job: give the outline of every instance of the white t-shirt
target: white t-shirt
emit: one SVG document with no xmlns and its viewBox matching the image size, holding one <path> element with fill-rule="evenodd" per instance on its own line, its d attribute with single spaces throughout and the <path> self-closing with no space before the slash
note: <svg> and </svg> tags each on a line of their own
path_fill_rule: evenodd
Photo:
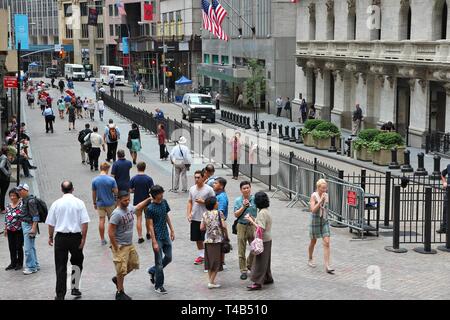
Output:
<svg viewBox="0 0 450 320">
<path fill-rule="evenodd" d="M 88 213 L 85 205 L 83 201 L 77 198 L 71 194 L 66 194 L 59 199 L 54 202 L 51 206 L 49 210 L 47 218 L 45 223 L 55 228 L 55 232 L 64 233 L 80 233 L 82 224 L 87 223 L 90 221 Z"/>
<path fill-rule="evenodd" d="M 105 109 L 104 101 L 102 100 L 98 100 L 97 103 L 99 112 L 100 111 L 106 110 Z"/>
</svg>

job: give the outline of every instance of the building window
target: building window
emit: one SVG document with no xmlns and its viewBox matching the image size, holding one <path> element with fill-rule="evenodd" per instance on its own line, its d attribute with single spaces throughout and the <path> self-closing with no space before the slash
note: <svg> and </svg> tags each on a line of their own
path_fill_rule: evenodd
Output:
<svg viewBox="0 0 450 320">
<path fill-rule="evenodd" d="M 65 34 L 67 39 L 69 39 L 73 38 L 73 31 L 71 25 L 69 28 L 69 25 L 65 25 Z"/>
<path fill-rule="evenodd" d="M 227 56 L 222 56 L 221 59 L 222 65 L 228 65 L 229 63 L 229 57 Z"/>
<path fill-rule="evenodd" d="M 350 40 L 356 40 L 356 22 L 357 24 L 356 12 L 352 11 L 353 12 L 349 12 L 347 22 L 347 39 Z"/>
<path fill-rule="evenodd" d="M 103 15 L 103 1 L 95 1 L 95 7 L 97 11 L 98 15 Z"/>
<path fill-rule="evenodd" d="M 109 7 L 109 16 L 112 17 L 114 13 L 114 5 L 110 4 Z"/>
<path fill-rule="evenodd" d="M 435 2 L 435 5 L 433 11 L 433 15 L 432 19 L 433 23 L 433 36 L 432 40 L 436 40 L 445 39 L 447 38 L 447 27 L 448 9 L 447 5 L 446 0 L 439 0 Z"/>
<path fill-rule="evenodd" d="M 81 37 L 83 38 L 87 38 L 89 37 L 89 33 L 88 26 L 87 24 L 82 24 L 81 29 L 82 33 L 81 31 Z"/>
<path fill-rule="evenodd" d="M 99 23 L 97 26 L 97 36 L 98 38 L 102 38 L 104 37 L 103 30 L 103 23 Z"/>
<path fill-rule="evenodd" d="M 215 64 L 219 64 L 219 55 L 212 55 L 212 63 Z"/>
<path fill-rule="evenodd" d="M 88 9 L 87 2 L 80 2 L 80 10 L 81 16 L 87 16 L 88 14 Z"/>
<path fill-rule="evenodd" d="M 326 33 L 327 31 L 326 38 L 328 40 L 334 40 L 335 21 L 334 12 L 329 12 L 327 15 L 327 19 L 326 28 L 327 28 Z"/>
<path fill-rule="evenodd" d="M 114 36 L 114 25 L 110 24 L 109 26 L 110 34 L 111 37 Z"/>
<path fill-rule="evenodd" d="M 71 17 L 72 15 L 72 11 L 71 4 L 64 4 L 64 16 L 67 17 Z M 36 16 L 36 12 L 33 12 L 34 16 L 35 18 Z"/>
<path fill-rule="evenodd" d="M 400 25 L 399 36 L 399 40 L 410 40 L 411 38 L 411 24 L 412 12 L 409 3 L 406 4 L 408 5 L 403 6 L 400 10 Z"/>
<path fill-rule="evenodd" d="M 117 5 L 114 5 L 114 16 L 118 16 L 119 15 L 118 10 L 118 9 Z"/>
<path fill-rule="evenodd" d="M 120 25 L 115 25 L 115 34 L 116 36 L 120 36 Z"/>
<path fill-rule="evenodd" d="M 309 40 L 315 40 L 316 38 L 316 25 L 315 8 L 315 4 L 313 3 L 309 6 L 311 6 L 309 9 L 310 13 L 309 20 Z"/>
<path fill-rule="evenodd" d="M 210 55 L 208 54 L 204 54 L 204 64 L 210 64 Z"/>
</svg>

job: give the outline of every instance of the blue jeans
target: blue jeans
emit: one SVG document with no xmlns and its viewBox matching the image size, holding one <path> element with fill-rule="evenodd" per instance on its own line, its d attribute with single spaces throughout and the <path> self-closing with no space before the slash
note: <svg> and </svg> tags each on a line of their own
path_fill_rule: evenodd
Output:
<svg viewBox="0 0 450 320">
<path fill-rule="evenodd" d="M 172 260 L 172 244 L 170 239 L 165 239 L 163 240 L 157 240 L 159 248 L 158 252 L 154 252 L 155 260 L 155 265 L 149 269 L 149 273 L 155 274 L 155 289 L 161 288 L 164 284 L 164 274 L 163 270 Z M 164 257 L 162 256 L 164 252 Z"/>
<path fill-rule="evenodd" d="M 26 222 L 22 222 L 22 227 L 24 238 L 24 246 L 25 260 L 25 264 L 26 268 L 30 270 L 35 271 L 40 268 L 39 263 L 37 257 L 35 246 L 35 238 L 30 237 L 29 234 L 30 233 L 32 228 L 32 224 Z"/>
</svg>

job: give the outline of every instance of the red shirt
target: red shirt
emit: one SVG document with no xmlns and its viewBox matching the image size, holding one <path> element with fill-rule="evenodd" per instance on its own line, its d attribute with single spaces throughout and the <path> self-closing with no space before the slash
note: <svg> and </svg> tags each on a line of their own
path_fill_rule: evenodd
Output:
<svg viewBox="0 0 450 320">
<path fill-rule="evenodd" d="M 165 130 L 164 129 L 160 129 L 158 133 L 158 142 L 160 145 L 165 144 L 166 136 Z"/>
</svg>

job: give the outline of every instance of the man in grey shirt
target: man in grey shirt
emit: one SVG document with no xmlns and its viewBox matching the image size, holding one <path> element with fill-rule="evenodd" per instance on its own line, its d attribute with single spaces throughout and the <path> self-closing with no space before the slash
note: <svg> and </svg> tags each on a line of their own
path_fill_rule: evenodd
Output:
<svg viewBox="0 0 450 320">
<path fill-rule="evenodd" d="M 197 170 L 194 176 L 196 184 L 189 189 L 189 198 L 187 208 L 187 218 L 190 223 L 190 227 L 191 233 L 190 237 L 191 241 L 195 241 L 197 244 L 198 252 L 199 256 L 194 260 L 194 264 L 198 265 L 203 263 L 204 259 L 204 248 L 205 232 L 200 230 L 200 226 L 203 215 L 207 210 L 205 206 L 205 200 L 209 197 L 214 197 L 215 195 L 214 189 L 205 184 L 205 175 L 204 170 Z"/>
<path fill-rule="evenodd" d="M 131 300 L 131 297 L 125 294 L 124 289 L 124 279 L 127 274 L 134 270 L 139 269 L 139 258 L 136 249 L 132 243 L 134 219 L 134 215 L 135 211 L 140 211 L 148 205 L 151 199 L 150 197 L 140 203 L 135 207 L 130 205 L 130 196 L 128 191 L 119 191 L 118 196 L 118 206 L 113 212 L 110 219 L 108 233 L 110 239 L 113 256 L 113 260 L 116 270 L 116 275 L 111 279 L 117 288 L 116 296 L 116 300 Z"/>
</svg>

